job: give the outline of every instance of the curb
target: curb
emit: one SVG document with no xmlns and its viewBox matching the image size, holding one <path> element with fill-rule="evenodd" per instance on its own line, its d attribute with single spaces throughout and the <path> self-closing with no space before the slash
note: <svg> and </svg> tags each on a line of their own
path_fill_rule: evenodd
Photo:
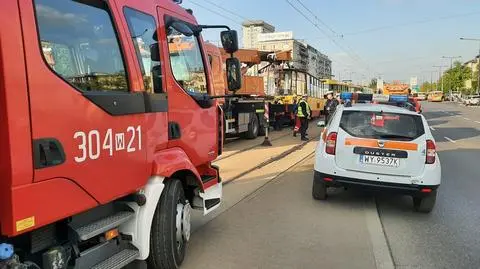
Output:
<svg viewBox="0 0 480 269">
<path fill-rule="evenodd" d="M 384 229 L 380 219 L 379 213 L 375 202 L 373 197 L 366 202 L 366 207 L 365 212 L 366 222 L 372 245 L 372 249 L 376 267 L 378 269 L 394 269 L 395 265 Z"/>
<path fill-rule="evenodd" d="M 308 141 L 305 141 L 273 157 L 272 157 L 265 161 L 259 164 L 254 167 L 243 172 L 237 175 L 230 179 L 223 181 L 223 185 L 226 185 L 233 182 L 238 179 L 254 171 L 274 162 L 280 159 L 285 157 L 294 152 L 301 149 L 310 142 L 315 141 L 317 141 L 315 139 L 320 137 L 320 135 L 316 136 L 315 136 Z"/>
</svg>

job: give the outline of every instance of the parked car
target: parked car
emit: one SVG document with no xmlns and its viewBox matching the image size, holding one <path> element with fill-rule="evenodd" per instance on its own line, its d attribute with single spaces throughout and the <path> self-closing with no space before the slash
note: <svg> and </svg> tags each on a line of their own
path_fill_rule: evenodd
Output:
<svg viewBox="0 0 480 269">
<path fill-rule="evenodd" d="M 480 105 L 480 95 L 471 95 L 466 97 L 464 104 L 467 106 L 476 106 Z"/>
<path fill-rule="evenodd" d="M 426 94 L 424 93 L 418 93 L 417 98 L 418 101 L 425 101 L 427 98 Z"/>
</svg>

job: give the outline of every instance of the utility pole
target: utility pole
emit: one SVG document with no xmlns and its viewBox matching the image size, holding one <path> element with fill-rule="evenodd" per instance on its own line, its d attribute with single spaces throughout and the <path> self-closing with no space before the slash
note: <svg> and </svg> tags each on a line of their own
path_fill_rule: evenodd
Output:
<svg viewBox="0 0 480 269">
<path fill-rule="evenodd" d="M 480 38 L 463 38 L 463 37 L 459 39 L 462 40 L 467 41 L 471 41 L 478 42 L 479 44 L 479 49 L 477 57 L 477 71 L 478 75 L 477 80 L 477 94 L 480 93 Z M 472 70 L 473 72 L 473 67 Z"/>
<path fill-rule="evenodd" d="M 456 59 L 462 58 L 462 56 L 442 56 L 443 59 L 450 59 L 450 69 L 454 68 L 453 67 L 453 60 Z"/>
<path fill-rule="evenodd" d="M 443 67 L 447 67 L 445 66 L 440 65 L 438 66 L 432 66 L 435 68 L 439 68 L 439 78 L 438 82 L 439 84 L 441 80 L 441 88 L 442 94 L 444 90 L 442 70 Z"/>
<path fill-rule="evenodd" d="M 430 72 L 431 76 L 430 83 L 430 88 L 428 92 L 432 91 L 433 89 L 433 74 L 437 71 L 432 71 Z"/>
</svg>

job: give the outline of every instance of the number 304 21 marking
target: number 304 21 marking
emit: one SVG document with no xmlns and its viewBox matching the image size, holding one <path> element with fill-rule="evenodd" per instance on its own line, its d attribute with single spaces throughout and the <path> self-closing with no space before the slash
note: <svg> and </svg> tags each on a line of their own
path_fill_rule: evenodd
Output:
<svg viewBox="0 0 480 269">
<path fill-rule="evenodd" d="M 126 133 L 120 132 L 115 134 L 112 129 L 108 129 L 105 134 L 101 134 L 98 130 L 92 130 L 87 133 L 80 131 L 74 134 L 73 138 L 79 142 L 78 147 L 79 151 L 79 155 L 74 158 L 75 162 L 80 163 L 86 161 L 87 159 L 94 160 L 99 159 L 104 154 L 109 156 L 113 156 L 115 152 L 126 150 L 129 154 L 142 149 L 141 126 L 134 127 L 130 126 L 126 128 Z M 125 146 L 126 142 L 125 137 L 129 138 L 127 145 Z"/>
</svg>

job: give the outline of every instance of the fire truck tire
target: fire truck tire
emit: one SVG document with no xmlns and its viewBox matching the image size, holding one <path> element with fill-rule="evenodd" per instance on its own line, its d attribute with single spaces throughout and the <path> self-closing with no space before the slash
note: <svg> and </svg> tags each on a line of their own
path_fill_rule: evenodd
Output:
<svg viewBox="0 0 480 269">
<path fill-rule="evenodd" d="M 260 125 L 259 127 L 259 122 L 257 117 L 254 113 L 250 118 L 251 119 L 249 124 L 247 133 L 246 134 L 246 138 L 249 139 L 254 139 L 258 136 Z"/>
<path fill-rule="evenodd" d="M 182 183 L 177 179 L 169 179 L 166 183 L 155 211 L 151 229 L 150 242 L 150 254 L 148 258 L 148 268 L 157 269 L 165 269 L 180 268 L 185 256 L 186 250 L 186 246 L 190 236 L 190 215 L 191 207 L 185 195 Z"/>
</svg>

